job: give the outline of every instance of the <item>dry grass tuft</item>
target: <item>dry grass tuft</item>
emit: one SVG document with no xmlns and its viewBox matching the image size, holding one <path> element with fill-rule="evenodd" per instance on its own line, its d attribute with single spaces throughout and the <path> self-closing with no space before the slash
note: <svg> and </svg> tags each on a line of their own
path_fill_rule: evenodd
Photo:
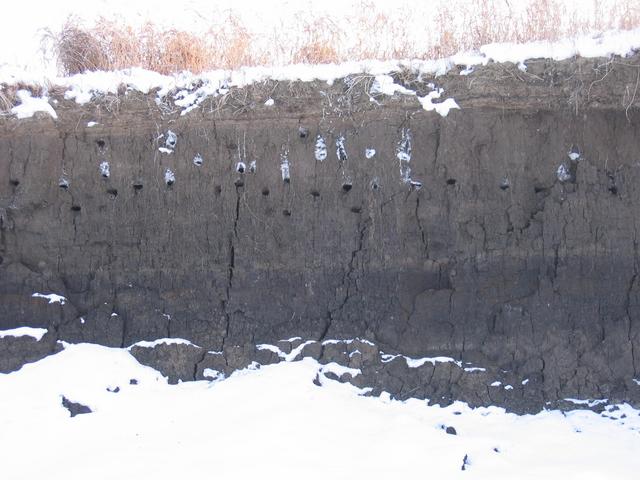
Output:
<svg viewBox="0 0 640 480">
<path fill-rule="evenodd" d="M 538 40 L 557 40 L 563 37 L 615 29 L 627 30 L 640 27 L 640 3 L 636 0 L 591 0 L 592 15 L 581 15 L 584 3 L 559 0 L 530 0 L 498 2 L 494 0 L 440 0 L 439 8 L 403 4 L 391 13 L 383 11 L 369 0 L 361 0 L 353 16 L 346 18 L 335 16 L 317 16 L 299 19 L 299 24 L 274 26 L 272 34 L 252 32 L 239 16 L 226 12 L 218 25 L 199 35 L 184 31 L 163 29 L 150 23 L 135 27 L 113 20 L 101 19 L 91 26 L 84 25 L 74 18 L 70 18 L 59 32 L 48 32 L 47 39 L 53 44 L 62 72 L 71 74 L 92 70 L 113 70 L 131 67 L 141 67 L 167 74 L 186 70 L 196 73 L 219 68 L 228 69 L 258 65 L 271 66 L 298 63 L 316 64 L 365 59 L 438 58 L 493 42 L 522 42 Z"/>
</svg>

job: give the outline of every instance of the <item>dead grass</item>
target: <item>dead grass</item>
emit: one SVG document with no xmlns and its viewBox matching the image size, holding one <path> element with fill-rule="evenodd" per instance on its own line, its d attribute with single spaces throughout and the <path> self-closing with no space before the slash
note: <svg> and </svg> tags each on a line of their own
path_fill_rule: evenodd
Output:
<svg viewBox="0 0 640 480">
<path fill-rule="evenodd" d="M 167 74 L 187 70 L 196 73 L 219 68 L 228 69 L 259 65 L 271 66 L 298 63 L 314 64 L 367 59 L 438 58 L 493 42 L 522 42 L 538 40 L 555 40 L 564 37 L 610 30 L 640 28 L 640 3 L 636 0 L 586 0 L 582 3 L 559 0 L 473 0 L 471 4 L 462 0 L 441 1 L 437 10 L 430 9 L 428 2 L 422 7 L 404 5 L 390 13 L 381 11 L 369 0 L 361 0 L 355 15 L 347 19 L 332 16 L 302 18 L 297 25 L 277 25 L 271 34 L 252 32 L 237 15 L 226 13 L 217 26 L 200 35 L 179 30 L 164 30 L 150 23 L 135 27 L 111 20 L 101 19 L 92 25 L 85 25 L 70 17 L 60 32 L 48 32 L 47 39 L 53 45 L 62 72 L 70 74 L 93 70 L 113 70 L 131 67 L 141 67 Z M 579 14 L 588 1 L 594 13 L 587 17 Z"/>
</svg>

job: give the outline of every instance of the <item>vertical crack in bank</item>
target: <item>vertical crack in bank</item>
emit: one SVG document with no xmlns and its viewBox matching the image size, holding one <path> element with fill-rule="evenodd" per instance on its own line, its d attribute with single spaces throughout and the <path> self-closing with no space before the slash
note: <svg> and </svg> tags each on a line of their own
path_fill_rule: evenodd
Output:
<svg viewBox="0 0 640 480">
<path fill-rule="evenodd" d="M 624 306 L 628 324 L 628 329 L 627 334 L 630 345 L 630 349 L 634 379 L 637 375 L 634 343 L 632 337 L 632 318 L 630 314 L 631 294 L 638 276 L 637 267 L 637 256 L 638 246 L 637 239 L 634 237 L 634 271 L 629 283 L 626 293 L 625 302 Z"/>
<path fill-rule="evenodd" d="M 436 132 L 434 158 L 434 164 L 437 165 L 438 161 L 439 154 L 441 141 L 441 127 L 439 119 L 438 122 Z"/>
<path fill-rule="evenodd" d="M 223 349 L 229 333 L 231 316 L 227 309 L 233 286 L 233 281 L 235 266 L 235 242 L 238 238 L 237 229 L 240 213 L 240 201 L 241 197 L 240 190 L 243 186 L 236 186 L 236 200 L 235 213 L 233 227 L 233 231 L 229 238 L 229 258 L 228 265 L 227 282 L 225 290 L 225 297 L 222 301 L 222 308 L 225 319 L 225 332 L 222 341 L 222 347 Z"/>
<path fill-rule="evenodd" d="M 355 268 L 355 261 L 358 254 L 362 251 L 366 232 L 371 222 L 371 218 L 367 217 L 364 221 L 360 222 L 358 229 L 358 239 L 356 247 L 351 253 L 351 257 L 348 263 L 346 272 L 344 274 L 339 289 L 342 290 L 346 289 L 345 295 L 341 302 L 336 308 L 328 310 L 325 326 L 320 336 L 318 341 L 321 342 L 325 339 L 333 323 L 335 312 L 341 312 L 351 296 L 351 288 L 352 278 Z M 357 283 L 355 283 L 355 289 L 357 292 Z"/>
<path fill-rule="evenodd" d="M 420 196 L 416 194 L 416 204 L 414 213 L 416 220 L 421 236 L 421 241 L 423 245 L 425 254 L 427 258 L 429 258 L 428 243 L 428 239 L 427 234 L 423 226 L 419 216 Z"/>
<path fill-rule="evenodd" d="M 203 348 L 202 353 L 199 357 L 194 363 L 193 373 L 192 376 L 192 380 L 195 381 L 197 380 L 197 375 L 200 364 L 204 361 L 207 354 L 207 349 Z"/>
</svg>

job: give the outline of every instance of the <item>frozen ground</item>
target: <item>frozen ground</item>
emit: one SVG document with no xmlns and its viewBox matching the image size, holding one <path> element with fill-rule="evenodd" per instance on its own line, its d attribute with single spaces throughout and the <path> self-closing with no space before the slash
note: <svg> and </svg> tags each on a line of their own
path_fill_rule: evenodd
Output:
<svg viewBox="0 0 640 480">
<path fill-rule="evenodd" d="M 312 383 L 322 366 L 310 359 L 239 371 L 224 381 L 170 384 L 156 371 L 140 365 L 126 350 L 81 344 L 68 346 L 61 352 L 0 378 L 0 465 L 3 480 L 34 479 L 119 479 L 142 478 L 166 479 L 187 478 L 301 478 L 310 479 L 369 478 L 594 479 L 635 479 L 640 468 L 640 413 L 624 405 L 600 415 L 586 411 L 562 412 L 550 411 L 531 416 L 515 416 L 497 408 L 470 409 L 462 402 L 443 408 L 415 400 L 402 402 L 364 396 L 357 388 L 321 377 L 322 387 Z M 89 406 L 94 412 L 73 417 L 62 404 L 62 398 Z M 446 433 L 445 427 L 455 427 L 456 435 Z"/>
</svg>

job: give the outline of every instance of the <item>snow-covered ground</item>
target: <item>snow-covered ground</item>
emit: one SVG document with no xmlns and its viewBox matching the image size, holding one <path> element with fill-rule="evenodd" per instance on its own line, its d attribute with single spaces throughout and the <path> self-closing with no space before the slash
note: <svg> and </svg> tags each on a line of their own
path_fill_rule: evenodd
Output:
<svg viewBox="0 0 640 480">
<path fill-rule="evenodd" d="M 398 401 L 364 396 L 356 387 L 326 379 L 318 387 L 312 382 L 322 367 L 311 358 L 241 371 L 222 381 L 169 384 L 157 371 L 139 364 L 126 350 L 83 344 L 66 346 L 63 351 L 0 378 L 0 468 L 2 480 L 37 479 L 130 479 L 225 478 L 386 479 L 390 478 L 569 479 L 635 479 L 640 469 L 640 412 L 624 405 L 603 415 L 587 411 L 562 412 L 550 411 L 531 416 L 517 416 L 496 408 L 471 409 L 461 402 L 441 409 L 418 400 Z M 89 406 L 94 412 L 73 417 L 61 404 L 63 398 Z M 456 435 L 446 433 L 446 427 L 454 427 Z"/>
</svg>

